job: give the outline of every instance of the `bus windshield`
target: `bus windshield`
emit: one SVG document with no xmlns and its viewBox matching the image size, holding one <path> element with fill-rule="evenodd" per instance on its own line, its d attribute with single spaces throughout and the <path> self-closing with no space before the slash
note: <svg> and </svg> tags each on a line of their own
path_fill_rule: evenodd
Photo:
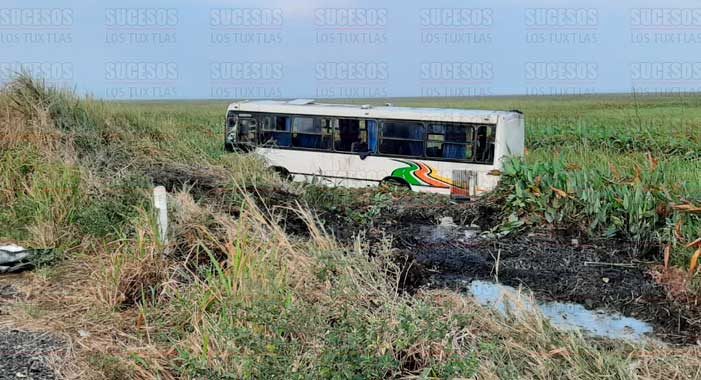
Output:
<svg viewBox="0 0 701 380">
<path fill-rule="evenodd" d="M 227 118 L 227 132 L 226 136 L 228 143 L 236 143 L 241 148 L 245 148 L 245 146 L 255 146 L 257 141 L 258 120 L 250 114 L 238 114 L 230 112 Z"/>
</svg>

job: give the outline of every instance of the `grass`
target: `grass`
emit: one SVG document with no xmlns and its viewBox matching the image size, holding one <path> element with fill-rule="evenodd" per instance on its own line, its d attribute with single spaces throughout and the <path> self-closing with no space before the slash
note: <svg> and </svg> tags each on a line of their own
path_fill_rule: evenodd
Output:
<svg viewBox="0 0 701 380">
<path fill-rule="evenodd" d="M 22 290 L 33 297 L 12 309 L 11 325 L 50 331 L 71 342 L 68 361 L 59 369 L 66 378 L 485 378 L 581 379 L 592 378 L 698 378 L 699 349 L 593 341 L 573 333 L 557 332 L 537 315 L 501 316 L 477 305 L 469 297 L 449 291 L 424 291 L 412 296 L 400 291 L 400 273 L 387 240 L 370 247 L 360 236 L 353 244 L 341 244 L 325 231 L 314 211 L 338 213 L 370 229 L 374 218 L 390 208 L 387 194 L 376 190 L 365 203 L 351 190 L 284 184 L 255 157 L 224 154 L 222 144 L 223 103 L 105 103 L 54 90 L 28 77 L 21 77 L 0 94 L 0 171 L 0 223 L 0 240 L 52 249 L 54 264 L 30 275 Z M 607 96 L 574 98 L 506 98 L 434 101 L 403 99 L 396 104 L 474 108 L 523 109 L 529 121 L 526 161 L 515 161 L 507 168 L 499 195 L 505 199 L 502 228 L 532 229 L 544 224 L 554 228 L 573 224 L 594 235 L 615 235 L 645 244 L 673 244 L 675 263 L 686 266 L 691 252 L 683 244 L 699 236 L 699 216 L 673 207 L 701 202 L 698 123 L 701 119 L 697 98 Z M 154 181 L 171 187 L 172 228 L 168 245 L 158 242 L 149 196 Z M 288 234 L 282 222 L 292 218 L 302 221 L 307 237 Z M 300 201 L 272 208 L 277 193 Z M 446 201 L 441 198 L 425 197 L 427 204 Z M 642 125 L 639 120 L 660 120 Z"/>
</svg>

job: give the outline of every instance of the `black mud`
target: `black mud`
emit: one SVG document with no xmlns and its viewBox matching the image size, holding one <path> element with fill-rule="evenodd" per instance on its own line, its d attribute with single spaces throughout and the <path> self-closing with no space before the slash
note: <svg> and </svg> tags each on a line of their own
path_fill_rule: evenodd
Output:
<svg viewBox="0 0 701 380">
<path fill-rule="evenodd" d="M 537 298 L 542 300 L 579 303 L 590 309 L 609 309 L 655 325 L 655 335 L 661 339 L 672 343 L 693 344 L 699 339 L 700 313 L 693 308 L 678 304 L 668 299 L 665 290 L 655 282 L 649 272 L 649 263 L 639 262 L 636 247 L 626 247 L 625 243 L 604 241 L 585 244 L 572 244 L 572 240 L 535 235 L 506 238 L 492 240 L 478 239 L 471 242 L 443 244 L 420 244 L 405 248 L 423 268 L 427 276 L 420 286 L 431 287 L 446 287 L 465 291 L 465 283 L 474 280 L 496 280 L 507 285 L 531 290 Z"/>
<path fill-rule="evenodd" d="M 27 332 L 14 330 L 0 330 L 0 380 L 9 379 L 56 379 L 57 377 L 53 369 L 51 369 L 48 363 L 51 354 L 57 355 L 63 344 L 47 334 Z"/>
<path fill-rule="evenodd" d="M 430 197 L 423 200 L 419 197 L 398 199 L 369 225 L 356 225 L 344 218 L 342 213 L 320 213 L 324 221 L 341 240 L 348 239 L 362 229 L 370 241 L 378 241 L 388 235 L 392 236 L 394 246 L 408 269 L 404 281 L 405 288 L 409 291 L 425 288 L 450 288 L 465 292 L 471 280 L 496 280 L 507 285 L 529 289 L 540 300 L 579 303 L 590 309 L 607 309 L 654 325 L 656 337 L 669 343 L 694 344 L 701 338 L 701 310 L 696 306 L 676 303 L 669 298 L 662 286 L 657 284 L 650 273 L 651 264 L 662 262 L 662 250 L 653 247 L 644 251 L 628 242 L 613 240 L 589 240 L 574 229 L 533 231 L 499 237 L 486 237 L 475 231 L 487 231 L 495 227 L 501 217 L 498 205 L 490 204 L 487 200 L 470 203 L 431 202 Z M 444 217 L 450 217 L 457 226 L 447 228 L 438 226 Z"/>
</svg>

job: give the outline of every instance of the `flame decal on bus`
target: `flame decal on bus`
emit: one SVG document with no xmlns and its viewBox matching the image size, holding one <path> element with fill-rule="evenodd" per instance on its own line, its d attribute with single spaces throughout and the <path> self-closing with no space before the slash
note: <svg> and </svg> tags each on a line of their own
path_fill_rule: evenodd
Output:
<svg viewBox="0 0 701 380">
<path fill-rule="evenodd" d="M 408 183 L 413 186 L 423 186 L 449 189 L 453 184 L 452 180 L 438 175 L 433 169 L 425 164 L 420 162 L 400 160 L 393 160 L 409 166 L 396 169 L 392 172 L 392 176 L 404 179 Z"/>
</svg>

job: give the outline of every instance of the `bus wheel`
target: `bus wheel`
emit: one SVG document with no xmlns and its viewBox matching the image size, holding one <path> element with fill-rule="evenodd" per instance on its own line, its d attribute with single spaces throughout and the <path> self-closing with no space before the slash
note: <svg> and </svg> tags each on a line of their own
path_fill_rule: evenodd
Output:
<svg viewBox="0 0 701 380">
<path fill-rule="evenodd" d="M 293 177 L 290 172 L 286 169 L 282 167 L 271 167 L 271 170 L 278 174 L 280 178 L 284 181 L 292 181 Z"/>
<path fill-rule="evenodd" d="M 408 183 L 404 180 L 399 178 L 393 177 L 389 177 L 384 179 L 380 182 L 380 187 L 386 189 L 390 191 L 401 190 L 409 190 L 411 189 Z"/>
</svg>

